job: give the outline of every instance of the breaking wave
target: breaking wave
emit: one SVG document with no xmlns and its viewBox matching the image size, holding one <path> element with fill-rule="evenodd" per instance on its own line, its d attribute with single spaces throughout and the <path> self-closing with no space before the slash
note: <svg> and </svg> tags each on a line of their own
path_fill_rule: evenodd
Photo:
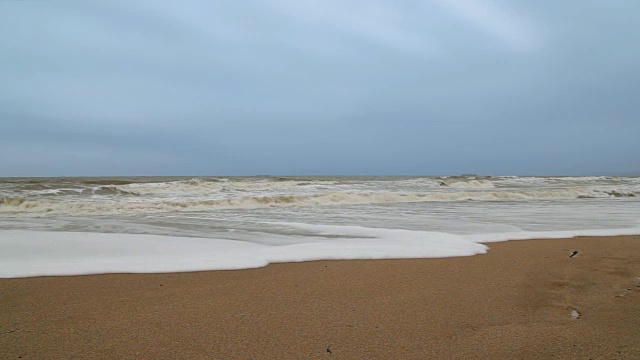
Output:
<svg viewBox="0 0 640 360">
<path fill-rule="evenodd" d="M 111 179 L 85 179 L 87 180 L 82 180 L 81 183 L 89 185 L 127 185 L 135 183 L 137 183 L 133 180 Z"/>
<path fill-rule="evenodd" d="M 323 181 L 294 180 L 282 181 L 231 181 L 224 179 L 204 179 L 195 178 L 190 180 L 170 182 L 148 183 L 137 183 L 121 186 L 113 186 L 113 188 L 127 193 L 141 195 L 186 194 L 198 194 L 243 191 L 247 192 L 258 191 L 285 191 L 295 187 L 306 186 L 330 185 L 335 182 Z"/>
<path fill-rule="evenodd" d="M 452 188 L 456 188 L 481 189 L 490 189 L 495 188 L 494 183 L 488 180 L 455 180 L 444 179 L 440 181 L 440 186 L 447 186 Z"/>
<path fill-rule="evenodd" d="M 582 188 L 528 191 L 473 191 L 410 193 L 365 193 L 333 192 L 308 195 L 284 195 L 238 196 L 216 199 L 200 199 L 166 200 L 154 199 L 130 201 L 123 199 L 102 199 L 87 201 L 75 199 L 62 200 L 47 198 L 30 199 L 20 198 L 3 198 L 0 202 L 0 214 L 8 216 L 84 215 L 100 215 L 181 211 L 203 211 L 220 209 L 251 208 L 278 206 L 316 206 L 427 202 L 494 201 L 518 201 L 632 197 L 640 194 Z M 105 192 L 122 191 L 109 187 L 103 187 Z"/>
<path fill-rule="evenodd" d="M 25 201 L 29 201 L 27 199 L 21 198 L 0 198 L 0 205 L 13 206 L 18 206 L 22 205 Z"/>
<path fill-rule="evenodd" d="M 135 196 L 139 196 L 140 194 L 134 191 L 128 191 L 113 185 L 107 186 L 102 186 L 95 188 L 87 189 L 83 189 L 80 193 L 86 194 L 101 195 L 110 196 L 114 195 Z"/>
</svg>

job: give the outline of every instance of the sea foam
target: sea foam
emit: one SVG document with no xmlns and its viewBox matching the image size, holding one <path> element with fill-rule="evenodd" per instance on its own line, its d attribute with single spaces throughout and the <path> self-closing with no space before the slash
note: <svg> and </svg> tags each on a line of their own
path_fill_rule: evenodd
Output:
<svg viewBox="0 0 640 360">
<path fill-rule="evenodd" d="M 133 178 L 0 178 L 0 277 L 127 272 L 164 272 L 253 268 L 271 263 L 331 259 L 421 258 L 477 255 L 488 251 L 483 243 L 516 239 L 601 235 L 640 234 L 640 230 L 610 230 L 640 226 L 640 177 L 517 177 L 447 176 L 443 177 L 305 177 L 187 178 L 183 177 Z M 606 229 L 582 231 L 558 231 L 572 229 Z"/>
<path fill-rule="evenodd" d="M 471 242 L 452 234 L 402 230 L 374 229 L 338 226 L 333 228 L 333 232 L 344 237 L 317 237 L 289 245 L 266 245 L 262 243 L 221 239 L 180 237 L 133 234 L 118 234 L 22 231 L 0 231 L 0 245 L 4 250 L 0 257 L 0 277 L 25 277 L 51 275 L 72 275 L 106 273 L 145 273 L 240 269 L 261 267 L 273 262 L 296 262 L 317 260 L 410 258 L 419 257 L 427 258 L 476 255 L 486 252 L 487 248 L 483 245 Z"/>
<path fill-rule="evenodd" d="M 0 198 L 0 216 L 37 217 L 57 215 L 104 215 L 153 213 L 179 211 L 206 211 L 222 209 L 248 209 L 270 207 L 345 205 L 428 202 L 501 201 L 567 200 L 574 199 L 635 197 L 640 195 L 637 189 L 627 190 L 617 190 L 582 188 L 561 188 L 555 189 L 516 191 L 468 191 L 411 193 L 379 192 L 362 193 L 352 192 L 329 192 L 313 194 L 268 194 L 248 195 L 242 194 L 218 198 L 197 198 L 183 197 L 143 199 L 136 198 L 132 200 L 125 198 L 56 199 L 46 198 Z M 116 190 L 119 195 L 132 195 L 121 190 Z"/>
<path fill-rule="evenodd" d="M 368 228 L 356 226 L 317 225 L 293 223 L 280 223 L 281 225 L 315 232 L 317 236 L 301 239 L 297 243 L 286 245 L 271 245 L 256 242 L 221 239 L 130 234 L 24 231 L 8 230 L 0 231 L 0 277 L 5 278 L 113 273 L 152 273 L 242 269 L 262 267 L 271 263 L 322 260 L 430 258 L 469 256 L 487 253 L 488 247 L 481 243 L 519 239 L 546 238 L 561 238 L 582 235 L 617 235 L 640 234 L 640 229 L 595 230 L 544 232 L 520 232 L 493 234 L 457 235 L 439 232 Z"/>
</svg>

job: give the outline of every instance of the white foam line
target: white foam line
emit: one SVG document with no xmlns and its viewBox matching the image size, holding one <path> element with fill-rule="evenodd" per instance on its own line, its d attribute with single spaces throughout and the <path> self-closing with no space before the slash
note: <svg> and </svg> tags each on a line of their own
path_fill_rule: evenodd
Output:
<svg viewBox="0 0 640 360">
<path fill-rule="evenodd" d="M 148 273 L 238 269 L 262 267 L 274 262 L 296 262 L 318 260 L 345 259 L 432 258 L 436 257 L 469 256 L 487 252 L 486 246 L 459 239 L 456 235 L 413 232 L 407 236 L 397 233 L 394 237 L 358 238 L 316 238 L 303 243 L 276 246 L 236 240 L 160 236 L 152 235 L 24 231 L 0 230 L 0 247 L 4 250 L 0 255 L 0 277 L 9 278 L 54 275 L 73 275 L 107 273 Z"/>
<path fill-rule="evenodd" d="M 27 231 L 5 230 L 0 232 L 0 278 L 111 273 L 150 273 L 242 269 L 262 267 L 271 263 L 325 260 L 415 258 L 431 258 L 469 256 L 487 253 L 488 247 L 480 243 L 510 240 L 544 238 L 561 238 L 584 235 L 596 236 L 640 234 L 640 229 L 596 230 L 544 232 L 519 232 L 496 234 L 458 235 L 436 232 L 368 228 L 353 226 L 315 225 L 291 223 L 279 223 L 291 227 L 302 228 L 320 235 L 331 235 L 331 237 L 306 237 L 299 243 L 288 245 L 269 245 L 262 243 L 222 239 L 161 236 L 154 235 Z M 261 240 L 268 240 L 263 233 Z"/>
<path fill-rule="evenodd" d="M 471 241 L 479 243 L 487 243 L 508 241 L 517 240 L 548 239 L 570 238 L 582 236 L 612 236 L 635 235 L 640 235 L 640 227 L 635 228 L 617 229 L 602 229 L 582 230 L 560 231 L 542 231 L 538 232 L 530 231 L 495 233 L 464 235 L 462 236 Z"/>
</svg>

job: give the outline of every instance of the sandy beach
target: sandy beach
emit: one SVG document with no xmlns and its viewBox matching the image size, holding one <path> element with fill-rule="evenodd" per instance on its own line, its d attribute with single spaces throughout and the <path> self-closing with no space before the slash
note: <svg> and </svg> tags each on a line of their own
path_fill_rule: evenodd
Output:
<svg viewBox="0 0 640 360">
<path fill-rule="evenodd" d="M 640 103 L 637 98 L 640 76 L 640 1 L 283 1 L 0 1 L 0 167 L 0 359 L 276 359 L 485 359 L 640 359 Z"/>
<path fill-rule="evenodd" d="M 345 359 L 492 358 L 524 358 L 627 359 L 640 358 L 640 236 L 610 237 L 515 241 L 491 244 L 489 254 L 470 257 L 437 259 L 332 261 L 278 264 L 250 270 L 160 274 L 118 274 L 83 276 L 0 279 L 0 359 L 102 358 L 271 359 L 340 358 Z"/>
</svg>

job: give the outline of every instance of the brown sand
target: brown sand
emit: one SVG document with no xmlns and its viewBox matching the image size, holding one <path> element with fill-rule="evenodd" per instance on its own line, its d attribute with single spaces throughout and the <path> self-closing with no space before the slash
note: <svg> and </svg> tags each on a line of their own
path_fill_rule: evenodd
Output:
<svg viewBox="0 0 640 360">
<path fill-rule="evenodd" d="M 552 240 L 520 241 L 492 244 L 490 254 L 465 258 L 362 261 L 326 261 L 291 264 L 274 264 L 262 269 L 170 274 L 132 274 L 14 279 L 0 279 L 0 359 L 24 358 L 43 359 L 65 358 L 194 359 L 288 359 L 333 358 L 352 359 L 515 358 L 640 359 L 640 236 L 627 236 Z M 577 320 L 571 317 L 573 308 L 581 314 Z M 568 248 L 580 252 L 570 259 Z"/>
</svg>

